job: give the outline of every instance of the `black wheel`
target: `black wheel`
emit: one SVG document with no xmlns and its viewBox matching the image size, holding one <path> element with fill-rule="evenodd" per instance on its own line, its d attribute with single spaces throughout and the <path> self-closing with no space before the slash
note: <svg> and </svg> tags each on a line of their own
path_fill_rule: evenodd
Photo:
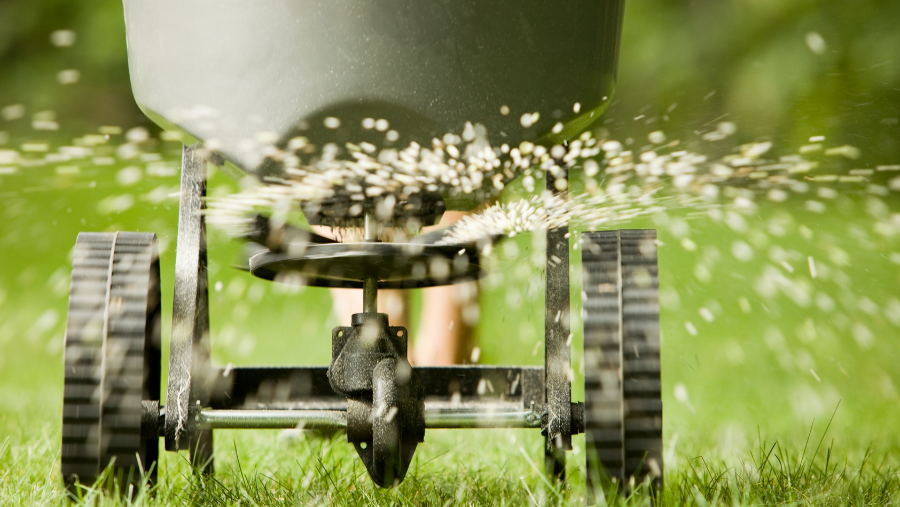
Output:
<svg viewBox="0 0 900 507">
<path fill-rule="evenodd" d="M 589 492 L 603 485 L 596 482 L 612 480 L 621 484 L 620 491 L 627 492 L 634 485 L 648 480 L 656 490 L 662 487 L 662 410 L 660 364 L 659 299 L 656 230 L 622 230 L 587 233 L 583 234 L 583 303 L 585 370 L 585 425 Z"/>
<path fill-rule="evenodd" d="M 160 279 L 156 236 L 151 233 L 120 232 L 116 233 L 80 233 L 75 245 L 64 354 L 65 369 L 62 432 L 62 474 L 67 487 L 74 492 L 76 482 L 92 486 L 110 463 L 114 463 L 111 479 L 125 492 L 129 485 L 140 484 L 142 471 L 149 481 L 155 481 L 159 444 L 157 435 L 141 435 L 142 400 L 160 400 Z"/>
</svg>

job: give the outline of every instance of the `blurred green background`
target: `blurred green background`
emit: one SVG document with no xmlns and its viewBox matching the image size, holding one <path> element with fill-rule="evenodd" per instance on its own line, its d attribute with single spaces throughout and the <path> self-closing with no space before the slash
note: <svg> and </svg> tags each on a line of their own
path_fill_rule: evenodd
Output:
<svg viewBox="0 0 900 507">
<path fill-rule="evenodd" d="M 900 204 L 878 171 L 868 187 L 794 198 L 782 203 L 759 202 L 749 213 L 727 212 L 717 218 L 678 210 L 624 225 L 659 228 L 662 308 L 665 435 L 670 466 L 698 453 L 740 457 L 757 438 L 802 439 L 815 419 L 818 433 L 840 402 L 831 435 L 851 448 L 872 443 L 883 450 L 896 449 L 900 439 L 893 430 L 900 417 L 898 352 L 900 348 L 900 243 L 896 229 Z M 159 234 L 162 250 L 166 340 L 171 307 L 180 146 L 173 142 L 145 143 L 139 160 L 115 150 L 123 141 L 115 129 L 103 129 L 111 138 L 84 138 L 106 126 L 154 128 L 134 104 L 129 87 L 121 3 L 116 1 L 6 0 L 0 8 L 0 149 L 32 150 L 36 141 L 94 143 L 94 159 L 74 170 L 50 157 L 9 174 L 0 162 L 0 434 L 31 436 L 42 421 L 56 425 L 62 401 L 62 352 L 71 248 L 79 231 L 148 230 Z M 699 140 L 722 120 L 736 123 L 740 142 L 772 140 L 775 154 L 796 152 L 812 136 L 826 136 L 828 146 L 853 145 L 862 151 L 853 168 L 900 164 L 900 1 L 628 0 L 616 97 L 603 122 L 611 137 L 636 147 L 645 144 L 649 132 L 660 130 L 698 152 L 720 157 L 729 149 Z M 221 364 L 327 364 L 330 354 L 329 329 L 336 325 L 325 289 L 287 291 L 230 268 L 239 248 L 223 235 L 211 233 L 210 270 L 213 355 Z M 526 234 L 496 252 L 496 276 L 485 281 L 481 300 L 480 363 L 541 363 L 542 285 L 537 268 L 515 260 L 529 258 L 541 242 Z M 211 194 L 233 191 L 238 187 L 222 174 L 212 176 Z M 826 203 L 824 210 L 806 203 L 809 199 Z M 818 268 L 814 279 L 809 268 L 809 256 Z"/>
</svg>

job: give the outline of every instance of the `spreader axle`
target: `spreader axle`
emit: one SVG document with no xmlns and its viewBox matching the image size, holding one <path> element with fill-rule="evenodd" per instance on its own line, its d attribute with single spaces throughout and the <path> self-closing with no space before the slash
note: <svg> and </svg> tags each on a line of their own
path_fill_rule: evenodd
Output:
<svg viewBox="0 0 900 507">
<path fill-rule="evenodd" d="M 200 412 L 200 425 L 205 429 L 297 429 L 320 430 L 345 430 L 347 425 L 347 412 L 343 410 L 227 410 L 205 409 Z M 457 429 L 462 428 L 541 428 L 541 413 L 529 410 L 509 410 L 499 411 L 468 409 L 425 409 L 425 428 Z"/>
</svg>

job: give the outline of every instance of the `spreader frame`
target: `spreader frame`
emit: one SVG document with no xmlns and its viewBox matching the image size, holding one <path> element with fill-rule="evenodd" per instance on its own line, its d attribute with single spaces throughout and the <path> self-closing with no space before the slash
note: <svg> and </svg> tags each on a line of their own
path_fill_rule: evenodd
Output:
<svg viewBox="0 0 900 507">
<path fill-rule="evenodd" d="M 176 261 L 175 296 L 166 407 L 157 406 L 159 435 L 164 436 L 167 451 L 190 450 L 192 464 L 205 473 L 213 472 L 212 442 L 214 428 L 291 428 L 308 420 L 310 428 L 339 430 L 346 425 L 346 399 L 332 390 L 326 375 L 327 367 L 262 368 L 258 367 L 216 368 L 209 363 L 209 324 L 206 227 L 204 217 L 207 171 L 207 162 L 199 145 L 184 146 L 183 151 Z M 515 428 L 540 428 L 546 439 L 545 449 L 547 472 L 564 479 L 565 451 L 571 450 L 571 435 L 583 432 L 584 407 L 571 401 L 570 359 L 568 228 L 548 231 L 546 275 L 545 334 L 545 367 L 498 366 L 413 367 L 426 391 L 425 427 L 456 428 L 502 427 Z M 554 183 L 548 179 L 549 190 Z"/>
<path fill-rule="evenodd" d="M 572 449 L 572 435 L 584 433 L 589 504 L 598 488 L 610 485 L 627 495 L 639 483 L 660 490 L 664 473 L 660 348 L 658 244 L 655 229 L 584 232 L 581 237 L 585 402 L 571 402 L 571 360 L 569 235 L 567 227 L 547 232 L 544 366 L 481 366 L 413 367 L 407 359 L 408 331 L 377 311 L 377 292 L 380 284 L 376 274 L 362 279 L 363 312 L 354 314 L 349 325 L 332 329 L 332 359 L 329 366 L 277 367 L 214 367 L 209 360 L 209 309 L 204 205 L 209 154 L 197 146 L 184 146 L 167 406 L 160 405 L 159 272 L 153 233 L 84 233 L 76 243 L 67 331 L 62 453 L 62 470 L 69 490 L 96 480 L 108 466 L 113 468 L 116 483 L 132 482 L 148 469 L 147 482 L 154 482 L 160 436 L 169 451 L 188 450 L 195 471 L 213 473 L 212 436 L 216 429 L 283 429 L 345 432 L 375 484 L 387 488 L 401 483 L 428 428 L 539 428 L 544 437 L 545 471 L 556 480 L 564 480 L 566 452 Z M 367 222 L 365 242 L 354 246 L 362 255 L 378 255 L 376 227 Z M 330 241 L 297 228 L 285 235 L 316 244 Z M 548 174 L 548 191 L 566 188 L 557 179 L 565 174 Z M 143 395 L 121 395 L 136 386 L 140 378 Z M 252 235 L 246 239 L 276 251 Z M 301 243 L 290 241 L 288 248 L 303 248 Z"/>
</svg>

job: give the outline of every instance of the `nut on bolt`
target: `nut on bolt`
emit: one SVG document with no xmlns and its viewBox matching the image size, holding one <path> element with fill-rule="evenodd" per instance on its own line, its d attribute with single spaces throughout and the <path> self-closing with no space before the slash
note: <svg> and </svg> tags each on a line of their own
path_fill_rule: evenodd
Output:
<svg viewBox="0 0 900 507">
<path fill-rule="evenodd" d="M 576 403 L 572 403 L 571 408 L 571 434 L 574 435 L 584 433 L 585 429 L 585 417 L 584 402 L 578 402 Z"/>
<path fill-rule="evenodd" d="M 530 424 L 533 424 L 539 421 L 542 421 L 542 427 L 543 425 L 543 415 L 539 413 L 535 410 L 535 404 L 532 400 L 530 406 L 530 411 L 525 417 L 525 421 Z"/>
<path fill-rule="evenodd" d="M 571 407 L 570 430 L 572 435 L 580 434 L 585 432 L 584 406 L 584 402 L 572 402 Z M 545 410 L 541 415 L 541 433 L 546 436 L 549 425 L 549 413 Z M 534 404 L 532 401 L 532 413 L 534 413 Z M 525 417 L 531 417 L 531 413 L 529 415 Z"/>
</svg>

